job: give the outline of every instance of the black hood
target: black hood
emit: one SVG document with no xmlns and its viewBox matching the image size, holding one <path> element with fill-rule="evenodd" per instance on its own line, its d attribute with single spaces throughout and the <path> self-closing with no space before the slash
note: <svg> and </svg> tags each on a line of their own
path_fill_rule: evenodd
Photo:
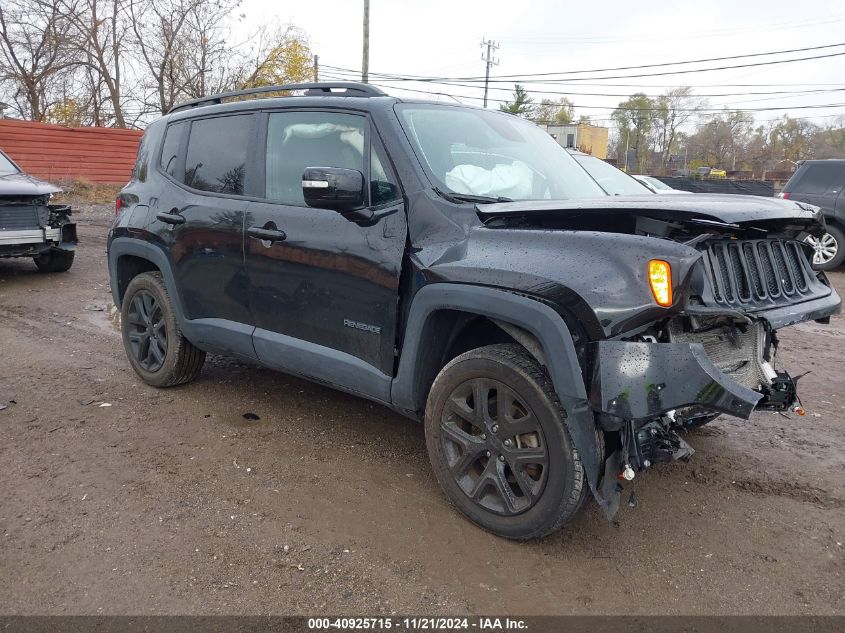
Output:
<svg viewBox="0 0 845 633">
<path fill-rule="evenodd" d="M 54 185 L 22 173 L 15 173 L 0 176 L 0 196 L 40 196 L 57 193 L 62 190 Z"/>
<path fill-rule="evenodd" d="M 522 201 L 479 205 L 478 212 L 487 218 L 530 214 L 565 214 L 570 215 L 623 213 L 672 221 L 699 221 L 746 225 L 756 222 L 777 220 L 811 224 L 822 221 L 819 207 L 794 201 L 754 196 L 721 194 L 690 194 L 666 196 L 654 195 L 630 196 L 613 196 L 586 199 Z"/>
</svg>

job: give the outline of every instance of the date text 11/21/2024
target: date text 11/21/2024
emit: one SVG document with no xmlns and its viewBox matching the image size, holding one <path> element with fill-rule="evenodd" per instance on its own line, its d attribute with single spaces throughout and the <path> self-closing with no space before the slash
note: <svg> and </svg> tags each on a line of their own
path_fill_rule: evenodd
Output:
<svg viewBox="0 0 845 633">
<path fill-rule="evenodd" d="M 516 618 L 486 617 L 476 617 L 472 618 L 460 617 L 352 617 L 348 618 L 308 618 L 307 625 L 309 630 L 360 630 L 364 629 L 377 630 L 417 631 L 422 630 L 441 631 L 458 630 L 504 631 L 509 630 L 524 630 L 528 628 L 527 624 L 524 620 Z"/>
</svg>

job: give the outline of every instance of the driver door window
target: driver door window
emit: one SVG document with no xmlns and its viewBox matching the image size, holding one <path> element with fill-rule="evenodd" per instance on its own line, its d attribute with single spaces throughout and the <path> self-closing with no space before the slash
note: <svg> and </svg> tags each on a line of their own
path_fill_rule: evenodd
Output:
<svg viewBox="0 0 845 633">
<path fill-rule="evenodd" d="M 268 200 L 290 205 L 305 206 L 302 188 L 302 176 L 306 167 L 331 167 L 352 169 L 365 173 L 365 149 L 367 145 L 367 121 L 364 117 L 340 113 L 312 112 L 284 112 L 270 114 L 267 126 L 267 136 L 265 170 L 265 196 Z"/>
</svg>

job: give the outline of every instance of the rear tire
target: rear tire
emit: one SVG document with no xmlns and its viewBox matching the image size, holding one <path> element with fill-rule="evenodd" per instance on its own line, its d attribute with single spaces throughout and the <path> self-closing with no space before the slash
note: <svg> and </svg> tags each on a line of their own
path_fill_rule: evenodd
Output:
<svg viewBox="0 0 845 633">
<path fill-rule="evenodd" d="M 573 518 L 584 505 L 590 493 L 579 454 L 575 449 L 564 422 L 565 415 L 546 371 L 523 347 L 513 344 L 487 346 L 464 353 L 447 364 L 435 379 L 428 397 L 425 418 L 426 443 L 434 473 L 446 496 L 467 518 L 488 531 L 508 539 L 527 540 L 548 535 Z"/>
<path fill-rule="evenodd" d="M 47 252 L 33 258 L 36 266 L 40 272 L 49 273 L 65 272 L 70 269 L 74 261 L 75 251 L 69 251 L 52 249 Z"/>
<path fill-rule="evenodd" d="M 203 366 L 206 354 L 188 341 L 179 328 L 173 306 L 160 272 L 145 272 L 132 279 L 125 293 L 121 310 L 121 327 L 124 346 L 131 365 L 144 382 L 156 387 L 169 387 L 186 383 L 194 379 Z"/>
</svg>

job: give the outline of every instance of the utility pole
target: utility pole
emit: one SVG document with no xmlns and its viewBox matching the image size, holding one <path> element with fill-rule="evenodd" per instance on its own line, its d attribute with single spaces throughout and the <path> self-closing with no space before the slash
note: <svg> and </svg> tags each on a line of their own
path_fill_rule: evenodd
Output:
<svg viewBox="0 0 845 633">
<path fill-rule="evenodd" d="M 485 75 L 484 94 L 483 107 L 486 108 L 488 100 L 488 89 L 490 70 L 493 65 L 498 65 L 499 61 L 493 57 L 493 53 L 499 48 L 499 44 L 489 40 L 482 39 L 481 45 L 482 49 L 482 55 L 481 58 L 485 63 L 486 70 Z M 486 54 L 483 50 L 486 46 Z"/>
<path fill-rule="evenodd" d="M 319 57 L 316 53 L 313 57 L 313 78 L 314 82 L 319 82 Z"/>
<path fill-rule="evenodd" d="M 369 33 L 370 11 L 370 0 L 364 0 L 363 33 L 363 48 L 362 71 L 362 83 L 368 83 L 369 50 Z"/>
</svg>

